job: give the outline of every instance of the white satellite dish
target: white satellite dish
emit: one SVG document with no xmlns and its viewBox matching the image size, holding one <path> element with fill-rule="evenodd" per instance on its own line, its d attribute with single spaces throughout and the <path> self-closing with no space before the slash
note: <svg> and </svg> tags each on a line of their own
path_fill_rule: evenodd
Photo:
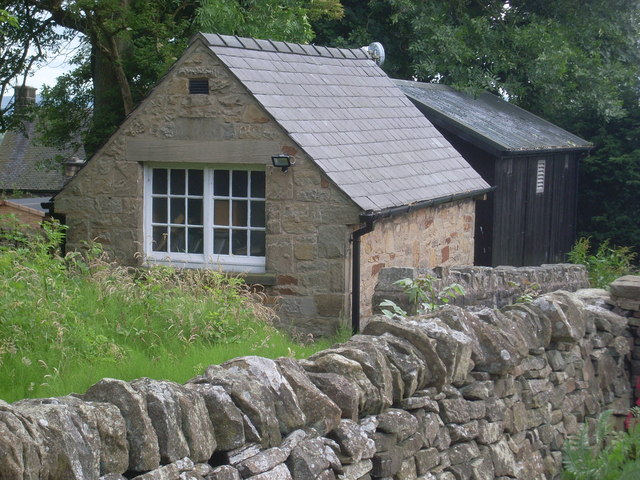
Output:
<svg viewBox="0 0 640 480">
<path fill-rule="evenodd" d="M 385 53 L 383 45 L 379 42 L 374 42 L 367 46 L 361 47 L 361 49 L 371 57 L 378 65 L 382 65 L 385 60 Z"/>
</svg>

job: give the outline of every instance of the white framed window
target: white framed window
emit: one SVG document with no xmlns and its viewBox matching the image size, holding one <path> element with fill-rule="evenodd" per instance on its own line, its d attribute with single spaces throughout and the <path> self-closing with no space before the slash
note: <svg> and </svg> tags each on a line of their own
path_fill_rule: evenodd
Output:
<svg viewBox="0 0 640 480">
<path fill-rule="evenodd" d="M 144 169 L 144 254 L 148 263 L 161 263 L 184 267 L 218 267 L 226 271 L 265 272 L 265 169 L 233 166 L 196 167 L 153 165 L 146 165 Z"/>
</svg>

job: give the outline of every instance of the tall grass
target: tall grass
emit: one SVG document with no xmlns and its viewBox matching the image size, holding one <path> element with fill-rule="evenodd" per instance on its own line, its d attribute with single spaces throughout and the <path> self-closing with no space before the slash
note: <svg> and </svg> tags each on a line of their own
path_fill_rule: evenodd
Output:
<svg viewBox="0 0 640 480">
<path fill-rule="evenodd" d="M 183 382 L 202 371 L 206 366 L 239 356 L 251 354 L 272 357 L 285 355 L 304 356 L 329 344 L 300 345 L 270 326 L 275 312 L 262 304 L 258 295 L 250 291 L 240 279 L 209 270 L 177 270 L 163 266 L 133 271 L 109 262 L 99 245 L 87 245 L 85 252 L 61 256 L 57 249 L 64 230 L 56 224 L 45 224 L 43 232 L 27 232 L 11 219 L 4 218 L 0 220 L 0 398 L 11 401 L 27 397 L 48 397 L 83 391 L 104 376 L 128 380 L 144 376 Z"/>
</svg>

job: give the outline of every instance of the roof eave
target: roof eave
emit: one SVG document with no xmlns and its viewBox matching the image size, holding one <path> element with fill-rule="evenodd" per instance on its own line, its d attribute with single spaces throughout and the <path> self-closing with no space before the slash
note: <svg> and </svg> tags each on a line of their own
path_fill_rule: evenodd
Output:
<svg viewBox="0 0 640 480">
<path fill-rule="evenodd" d="M 389 207 L 378 210 L 367 210 L 361 213 L 360 217 L 362 221 L 373 221 L 392 216 L 413 211 L 418 209 L 435 206 L 459 200 L 469 199 L 482 196 L 493 191 L 497 187 L 489 187 L 478 189 L 449 195 L 432 199 L 420 201 L 405 205 Z"/>
</svg>

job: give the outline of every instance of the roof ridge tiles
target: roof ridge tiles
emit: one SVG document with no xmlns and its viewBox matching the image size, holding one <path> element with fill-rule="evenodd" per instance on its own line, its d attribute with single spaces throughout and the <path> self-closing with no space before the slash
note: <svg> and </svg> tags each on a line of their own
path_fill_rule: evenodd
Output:
<svg viewBox="0 0 640 480">
<path fill-rule="evenodd" d="M 219 34 L 201 33 L 202 37 L 208 42 L 209 46 L 219 46 L 272 52 L 289 53 L 300 55 L 310 55 L 324 57 L 343 59 L 371 59 L 365 52 L 358 48 L 352 48 L 354 49 L 329 47 L 312 44 L 306 44 L 280 41 L 268 39 L 258 39 L 251 37 L 243 37 Z"/>
</svg>

